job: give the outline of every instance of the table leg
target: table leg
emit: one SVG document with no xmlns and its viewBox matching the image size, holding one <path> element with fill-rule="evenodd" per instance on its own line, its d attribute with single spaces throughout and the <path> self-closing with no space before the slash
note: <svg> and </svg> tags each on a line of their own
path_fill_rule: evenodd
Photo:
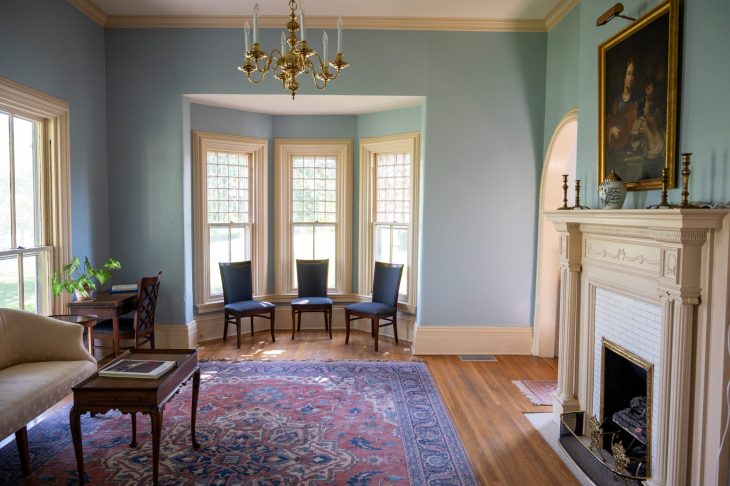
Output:
<svg viewBox="0 0 730 486">
<path fill-rule="evenodd" d="M 70 411 L 70 424 L 74 449 L 76 458 L 79 481 L 80 486 L 84 481 L 84 472 L 83 457 L 81 433 L 80 420 L 81 411 L 75 406 L 73 406 Z"/>
<path fill-rule="evenodd" d="M 200 369 L 198 368 L 195 372 L 193 376 L 192 404 L 191 417 L 191 433 L 193 448 L 196 449 L 200 448 L 201 444 L 196 441 L 196 424 L 197 406 L 199 394 L 200 382 Z"/>
<path fill-rule="evenodd" d="M 151 420 L 153 445 L 152 447 L 153 457 L 153 485 L 158 485 L 159 469 L 159 457 L 163 414 L 163 410 L 158 408 L 151 412 L 150 415 Z"/>
<path fill-rule="evenodd" d="M 112 340 L 113 338 L 114 357 L 118 357 L 120 354 L 119 331 L 119 326 L 118 317 L 115 315 L 112 320 L 113 326 L 113 333 Z"/>
<path fill-rule="evenodd" d="M 129 445 L 130 448 L 135 448 L 137 447 L 136 436 L 136 412 L 131 412 L 130 415 L 131 415 L 132 431 L 132 440 L 130 444 Z"/>
</svg>

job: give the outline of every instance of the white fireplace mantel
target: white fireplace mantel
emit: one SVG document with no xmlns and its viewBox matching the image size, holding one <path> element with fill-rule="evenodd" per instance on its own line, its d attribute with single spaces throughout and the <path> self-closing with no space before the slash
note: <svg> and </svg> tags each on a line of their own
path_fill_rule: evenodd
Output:
<svg viewBox="0 0 730 486">
<path fill-rule="evenodd" d="M 722 344 L 726 338 L 726 323 L 730 315 L 727 298 L 730 260 L 729 211 L 708 209 L 664 209 L 660 210 L 559 210 L 545 213 L 560 234 L 560 290 L 558 387 L 554 395 L 553 408 L 556 417 L 565 412 L 593 409 L 594 385 L 595 289 L 606 289 L 661 308 L 661 362 L 660 377 L 661 389 L 654 406 L 659 407 L 652 446 L 656 460 L 652 467 L 650 484 L 674 486 L 712 484 L 716 482 L 714 468 L 720 441 L 717 431 L 725 418 L 722 391 L 730 373 Z M 725 465 L 720 474 L 727 481 Z"/>
</svg>

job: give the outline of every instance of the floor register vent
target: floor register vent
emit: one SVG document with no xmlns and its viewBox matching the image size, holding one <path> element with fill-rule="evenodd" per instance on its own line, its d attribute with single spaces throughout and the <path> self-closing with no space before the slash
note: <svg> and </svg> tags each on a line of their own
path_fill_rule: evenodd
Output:
<svg viewBox="0 0 730 486">
<path fill-rule="evenodd" d="M 493 355 L 486 354 L 482 355 L 461 355 L 459 356 L 462 361 L 481 361 L 496 362 L 497 358 Z"/>
</svg>

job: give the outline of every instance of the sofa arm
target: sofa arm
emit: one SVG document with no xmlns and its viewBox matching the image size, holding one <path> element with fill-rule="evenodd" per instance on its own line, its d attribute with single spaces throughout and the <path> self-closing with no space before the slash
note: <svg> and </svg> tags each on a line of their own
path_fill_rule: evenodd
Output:
<svg viewBox="0 0 730 486">
<path fill-rule="evenodd" d="M 0 346 L 0 368 L 21 363 L 51 361 L 80 361 L 84 360 L 96 362 L 92 355 L 87 351 L 82 342 L 83 326 L 77 324 L 64 322 L 37 314 L 9 309 L 0 309 L 0 342 L 5 343 Z"/>
</svg>

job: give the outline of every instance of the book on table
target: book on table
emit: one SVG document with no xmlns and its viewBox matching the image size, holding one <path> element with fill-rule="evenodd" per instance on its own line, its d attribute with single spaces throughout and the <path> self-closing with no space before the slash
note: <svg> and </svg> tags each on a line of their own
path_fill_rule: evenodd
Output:
<svg viewBox="0 0 730 486">
<path fill-rule="evenodd" d="M 137 283 L 133 284 L 120 284 L 112 285 L 111 290 L 110 288 L 110 293 L 137 292 L 138 288 Z"/>
<path fill-rule="evenodd" d="M 123 359 L 103 369 L 99 370 L 98 375 L 104 377 L 136 378 L 149 379 L 155 379 L 161 376 L 176 365 L 176 361 L 144 360 Z"/>
</svg>

